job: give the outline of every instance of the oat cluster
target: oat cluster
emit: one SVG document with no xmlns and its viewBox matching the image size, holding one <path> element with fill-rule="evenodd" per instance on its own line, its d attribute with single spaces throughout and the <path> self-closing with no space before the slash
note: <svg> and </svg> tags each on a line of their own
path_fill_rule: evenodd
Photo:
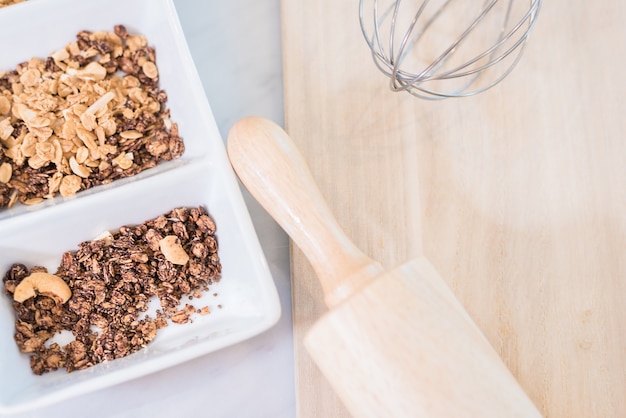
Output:
<svg viewBox="0 0 626 418">
<path fill-rule="evenodd" d="M 24 0 L 0 0 L 0 8 L 23 2 Z"/>
<path fill-rule="evenodd" d="M 54 275 L 64 281 L 72 292 L 65 304 L 55 283 L 43 284 L 50 276 L 43 267 L 28 268 L 21 264 L 14 264 L 3 279 L 6 294 L 13 299 L 13 307 L 16 313 L 15 340 L 21 352 L 31 354 L 31 369 L 38 375 L 64 367 L 69 372 L 89 367 L 98 363 L 126 356 L 143 348 L 156 337 L 157 330 L 167 326 L 170 321 L 177 324 L 190 322 L 194 314 L 205 315 L 210 313 L 208 306 L 197 308 L 186 302 L 183 307 L 183 297 L 198 298 L 214 283 L 219 281 L 221 270 L 214 221 L 203 207 L 177 208 L 163 215 L 135 226 L 124 226 L 114 233 L 103 234 L 99 239 L 81 243 L 77 251 L 64 253 L 60 265 Z M 37 276 L 40 293 L 45 288 L 48 292 L 19 298 L 15 295 L 25 281 L 32 281 Z M 61 330 L 71 331 L 75 339 L 64 346 L 48 341 Z M 157 298 L 160 304 L 155 317 L 146 314 L 151 298 Z M 182 264 L 181 251 L 185 253 L 186 261 Z M 175 246 L 174 256 L 167 252 Z"/>
<path fill-rule="evenodd" d="M 79 31 L 74 41 L 44 59 L 34 58 L 18 65 L 16 70 L 0 73 L 0 208 L 12 206 L 17 201 L 26 204 L 35 204 L 58 195 L 69 196 L 82 190 L 136 174 L 161 162 L 181 157 L 185 149 L 176 124 L 171 122 L 166 104 L 168 94 L 158 86 L 159 75 L 155 60 L 155 51 L 144 36 L 128 33 L 124 26 L 118 24 L 112 32 Z"/>
</svg>

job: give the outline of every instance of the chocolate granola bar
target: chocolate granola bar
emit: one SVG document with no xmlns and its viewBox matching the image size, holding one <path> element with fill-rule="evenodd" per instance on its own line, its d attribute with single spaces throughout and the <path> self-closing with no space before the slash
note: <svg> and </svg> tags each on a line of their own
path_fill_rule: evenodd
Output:
<svg viewBox="0 0 626 418">
<path fill-rule="evenodd" d="M 221 266 L 219 257 L 215 223 L 204 207 L 181 207 L 136 226 L 124 226 L 112 233 L 108 232 L 94 240 L 81 243 L 76 251 L 65 252 L 57 270 L 52 274 L 42 267 L 27 267 L 22 264 L 14 264 L 3 278 L 5 292 L 11 299 L 16 314 L 15 340 L 21 352 L 29 354 L 32 371 L 38 375 L 64 367 L 69 372 L 86 368 L 99 363 L 126 356 L 143 348 L 155 338 L 158 330 L 168 325 L 168 321 L 179 324 L 188 323 L 194 315 L 205 315 L 210 313 L 208 306 L 196 308 L 182 301 L 183 297 L 198 298 L 214 283 L 220 280 Z M 50 340 L 62 330 L 71 331 L 75 340 L 62 346 Z M 153 317 L 147 314 L 150 301 L 155 298 L 161 306 Z"/>
</svg>

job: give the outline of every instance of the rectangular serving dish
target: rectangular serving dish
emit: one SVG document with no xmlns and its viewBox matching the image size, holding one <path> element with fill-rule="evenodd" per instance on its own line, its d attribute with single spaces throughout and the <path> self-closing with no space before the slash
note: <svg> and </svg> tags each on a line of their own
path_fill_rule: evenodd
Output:
<svg viewBox="0 0 626 418">
<path fill-rule="evenodd" d="M 75 250 L 80 242 L 93 239 L 104 231 L 140 223 L 181 206 L 205 206 L 215 221 L 223 276 L 203 297 L 192 301 L 199 307 L 208 305 L 212 313 L 206 316 L 195 316 L 192 323 L 181 325 L 173 324 L 159 331 L 155 340 L 144 349 L 127 357 L 71 373 L 62 370 L 37 376 L 30 371 L 28 355 L 20 353 L 13 339 L 15 317 L 10 300 L 4 293 L 0 295 L 0 414 L 21 411 L 52 403 L 157 371 L 239 342 L 265 331 L 276 323 L 280 315 L 280 306 L 276 289 L 210 109 L 171 0 L 32 0 L 0 10 L 0 36 L 13 40 L 0 56 L 0 71 L 11 69 L 34 56 L 44 57 L 73 40 L 80 30 L 111 30 L 117 24 L 124 24 L 130 32 L 143 34 L 156 50 L 161 88 L 167 91 L 172 121 L 178 123 L 187 150 L 180 159 L 166 163 L 135 176 L 82 192 L 70 198 L 59 197 L 35 206 L 22 206 L 0 211 L 0 274 L 4 275 L 12 263 L 19 262 L 29 266 L 44 265 L 54 272 L 63 252 Z"/>
<path fill-rule="evenodd" d="M 14 70 L 17 64 L 28 61 L 32 57 L 44 58 L 75 40 L 78 32 L 82 30 L 101 31 L 113 31 L 115 24 L 124 24 L 129 32 L 144 35 L 156 51 L 156 61 L 159 71 L 159 85 L 168 95 L 167 107 L 171 110 L 171 121 L 178 123 L 180 134 L 185 144 L 185 153 L 181 158 L 161 164 L 134 177 L 119 180 L 113 183 L 82 191 L 76 195 L 68 198 L 58 197 L 33 206 L 16 205 L 9 209 L 0 207 L 0 220 L 38 210 L 73 199 L 79 199 L 106 189 L 113 188 L 173 169 L 179 166 L 219 153 L 218 149 L 223 147 L 223 142 L 217 133 L 213 117 L 186 42 L 172 2 L 158 0 L 154 2 L 140 1 L 99 0 L 84 2 L 72 0 L 31 0 L 0 9 L 0 35 L 12 41 L 5 44 L 0 55 L 0 72 Z"/>
</svg>

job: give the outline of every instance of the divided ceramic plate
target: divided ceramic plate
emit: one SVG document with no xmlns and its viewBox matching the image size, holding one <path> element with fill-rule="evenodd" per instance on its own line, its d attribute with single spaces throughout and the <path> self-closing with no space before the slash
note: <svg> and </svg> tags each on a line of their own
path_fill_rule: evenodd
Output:
<svg viewBox="0 0 626 418">
<path fill-rule="evenodd" d="M 20 353 L 13 339 L 15 318 L 10 299 L 0 293 L 0 413 L 17 412 L 55 402 L 154 372 L 236 343 L 265 331 L 276 323 L 280 315 L 280 306 L 276 289 L 250 219 L 186 43 L 172 0 L 31 0 L 24 3 L 0 9 L 0 36 L 11 41 L 0 54 L 0 72 L 11 69 L 32 57 L 45 57 L 72 41 L 80 30 L 111 31 L 116 24 L 124 24 L 130 32 L 144 35 L 156 50 L 160 88 L 166 90 L 172 121 L 177 123 L 186 147 L 185 154 L 179 159 L 146 171 L 140 175 L 82 192 L 71 198 L 59 197 L 35 206 L 17 206 L 11 209 L 0 209 L 0 273 L 2 277 L 13 263 L 18 262 L 29 266 L 44 265 L 54 272 L 63 252 L 75 250 L 80 242 L 92 240 L 105 230 L 115 230 L 121 226 L 138 224 L 181 206 L 205 206 L 216 222 L 222 272 L 221 280 L 193 304 L 211 308 L 211 315 L 194 316 L 192 323 L 169 326 L 159 331 L 155 340 L 144 349 L 127 357 L 71 373 L 61 370 L 37 376 L 31 372 L 28 355 Z"/>
</svg>

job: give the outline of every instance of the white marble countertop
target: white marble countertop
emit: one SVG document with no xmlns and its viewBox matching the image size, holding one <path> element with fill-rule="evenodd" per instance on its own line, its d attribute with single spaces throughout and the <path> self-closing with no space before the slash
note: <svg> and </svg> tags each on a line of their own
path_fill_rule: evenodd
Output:
<svg viewBox="0 0 626 418">
<path fill-rule="evenodd" d="M 93 418 L 108 417 L 183 417 L 286 418 L 295 416 L 295 400 L 288 240 L 285 234 L 248 194 L 244 193 L 254 224 L 277 287 L 282 305 L 282 316 L 277 325 L 253 339 L 148 376 L 50 406 L 11 417 L 88 417 Z M 283 125 L 283 103 L 279 0 L 252 1 L 248 0 L 210 1 L 174 0 L 184 31 L 217 123 L 224 139 L 235 120 L 248 115 L 265 116 Z"/>
</svg>

